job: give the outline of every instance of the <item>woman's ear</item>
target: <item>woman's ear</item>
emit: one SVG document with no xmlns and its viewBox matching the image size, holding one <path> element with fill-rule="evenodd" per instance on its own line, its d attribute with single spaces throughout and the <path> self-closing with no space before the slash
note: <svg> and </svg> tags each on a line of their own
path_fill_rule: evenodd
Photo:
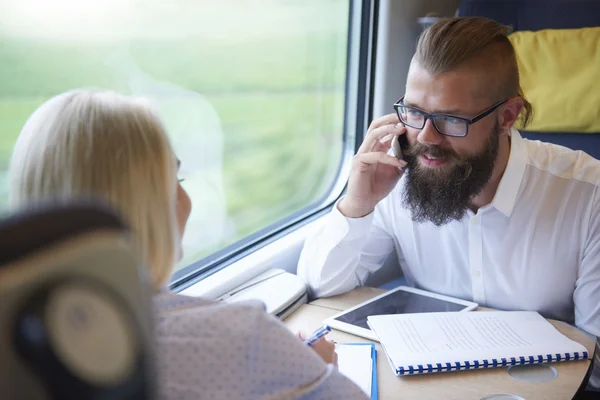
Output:
<svg viewBox="0 0 600 400">
<path fill-rule="evenodd" d="M 501 114 L 500 122 L 501 132 L 508 132 L 512 128 L 520 114 L 522 110 L 524 105 L 523 101 L 521 97 L 515 97 L 507 101 L 503 108 L 503 112 Z"/>
</svg>

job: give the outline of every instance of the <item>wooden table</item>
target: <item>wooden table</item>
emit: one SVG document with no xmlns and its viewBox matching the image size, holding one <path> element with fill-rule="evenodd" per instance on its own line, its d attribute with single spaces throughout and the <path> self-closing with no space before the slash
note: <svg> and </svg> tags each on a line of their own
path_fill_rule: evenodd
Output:
<svg viewBox="0 0 600 400">
<path fill-rule="evenodd" d="M 551 363 L 558 373 L 558 377 L 547 383 L 531 383 L 518 380 L 510 376 L 505 368 L 493 368 L 480 370 L 462 371 L 400 377 L 395 376 L 380 344 L 376 343 L 378 353 L 377 362 L 377 370 L 380 400 L 398 399 L 447 399 L 451 400 L 480 399 L 489 394 L 500 393 L 517 395 L 526 400 L 563 400 L 570 399 L 574 396 L 586 375 L 590 364 L 590 360 Z M 343 295 L 320 299 L 304 305 L 283 321 L 293 332 L 302 331 L 309 334 L 321 325 L 324 319 L 380 294 L 385 290 L 366 287 L 361 287 Z M 561 322 L 549 320 L 561 333 L 585 346 L 592 355 L 596 344 L 590 337 L 575 328 Z M 336 330 L 332 331 L 326 338 L 339 342 L 370 342 L 370 340 Z"/>
</svg>

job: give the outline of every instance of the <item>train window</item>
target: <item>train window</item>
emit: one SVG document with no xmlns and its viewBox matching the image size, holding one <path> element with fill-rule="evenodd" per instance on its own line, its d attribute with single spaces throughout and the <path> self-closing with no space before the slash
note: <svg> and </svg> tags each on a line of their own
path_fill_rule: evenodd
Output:
<svg viewBox="0 0 600 400">
<path fill-rule="evenodd" d="M 343 153 L 346 86 L 351 2 L 347 0 L 230 0 L 224 1 L 160 0 L 10 0 L 0 5 L 0 156 L 0 207 L 5 208 L 7 201 L 7 167 L 13 144 L 26 119 L 40 103 L 59 92 L 82 87 L 102 88 L 148 98 L 154 103 L 165 123 L 182 164 L 183 185 L 192 198 L 193 208 L 184 241 L 185 257 L 177 268 L 186 267 L 219 254 L 303 211 L 316 207 L 331 191 L 339 171 Z"/>
</svg>

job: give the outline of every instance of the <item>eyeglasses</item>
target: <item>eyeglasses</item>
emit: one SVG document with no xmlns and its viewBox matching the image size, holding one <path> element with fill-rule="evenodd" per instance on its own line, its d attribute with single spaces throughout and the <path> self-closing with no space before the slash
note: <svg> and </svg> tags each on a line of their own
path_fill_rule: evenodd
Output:
<svg viewBox="0 0 600 400">
<path fill-rule="evenodd" d="M 440 134 L 455 137 L 463 137 L 467 135 L 469 126 L 470 125 L 482 119 L 491 113 L 503 104 L 507 102 L 509 99 L 496 103 L 478 115 L 471 119 L 464 118 L 445 114 L 427 113 L 414 107 L 408 106 L 403 104 L 404 96 L 393 105 L 401 122 L 407 126 L 417 129 L 423 129 L 426 123 L 427 119 L 431 119 L 434 126 Z"/>
</svg>

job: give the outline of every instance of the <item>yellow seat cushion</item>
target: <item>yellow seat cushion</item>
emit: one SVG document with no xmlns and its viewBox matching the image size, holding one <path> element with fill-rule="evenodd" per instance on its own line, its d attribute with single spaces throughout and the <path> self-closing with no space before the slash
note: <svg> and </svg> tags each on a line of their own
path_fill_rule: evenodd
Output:
<svg viewBox="0 0 600 400">
<path fill-rule="evenodd" d="M 528 131 L 593 133 L 600 133 L 600 27 L 575 29 L 528 31 L 517 31 L 509 36 L 516 52 L 522 89 L 526 97 L 533 105 L 534 115 L 527 129 Z"/>
</svg>

